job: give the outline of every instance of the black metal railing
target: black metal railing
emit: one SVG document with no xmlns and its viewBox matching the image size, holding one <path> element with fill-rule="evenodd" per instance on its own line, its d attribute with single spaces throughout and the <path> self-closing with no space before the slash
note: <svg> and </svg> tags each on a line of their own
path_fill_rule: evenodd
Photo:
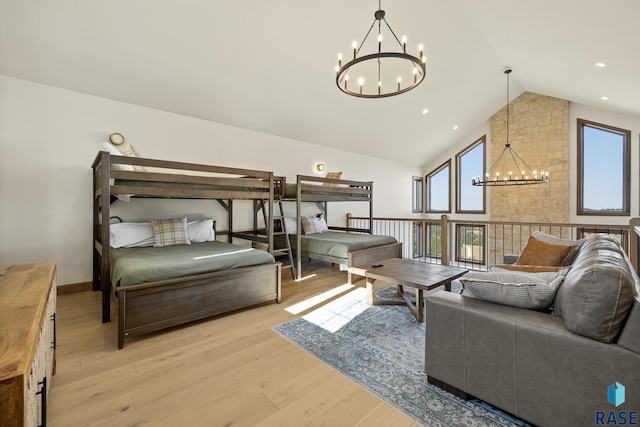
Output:
<svg viewBox="0 0 640 427">
<path fill-rule="evenodd" d="M 632 218 L 627 225 L 515 222 L 452 220 L 444 215 L 439 219 L 373 218 L 373 234 L 391 235 L 403 244 L 403 257 L 433 263 L 457 266 L 475 270 L 486 270 L 496 264 L 501 264 L 510 259 L 516 259 L 535 230 L 566 239 L 577 240 L 595 233 L 605 233 L 615 237 L 633 261 L 638 262 L 637 241 L 640 230 L 640 218 Z M 347 214 L 347 227 L 369 228 L 369 217 L 357 217 Z M 636 232 L 630 237 L 630 230 Z"/>
</svg>

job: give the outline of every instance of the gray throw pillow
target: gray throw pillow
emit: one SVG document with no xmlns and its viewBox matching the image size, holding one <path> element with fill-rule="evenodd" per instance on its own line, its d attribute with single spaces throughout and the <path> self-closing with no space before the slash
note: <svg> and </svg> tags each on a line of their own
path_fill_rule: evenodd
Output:
<svg viewBox="0 0 640 427">
<path fill-rule="evenodd" d="M 500 304 L 529 309 L 542 310 L 548 309 L 553 302 L 558 289 L 564 279 L 567 269 L 562 269 L 557 272 L 542 272 L 536 273 L 509 271 L 491 272 L 470 272 L 459 279 L 464 287 L 463 295 L 472 297 Z"/>
</svg>

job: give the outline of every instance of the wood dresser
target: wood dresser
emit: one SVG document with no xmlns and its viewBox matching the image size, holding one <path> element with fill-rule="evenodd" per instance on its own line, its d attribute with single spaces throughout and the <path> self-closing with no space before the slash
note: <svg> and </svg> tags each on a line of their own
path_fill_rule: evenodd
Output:
<svg viewBox="0 0 640 427">
<path fill-rule="evenodd" d="M 51 262 L 0 267 L 0 426 L 46 426 L 46 406 L 51 377 L 55 373 L 56 264 Z"/>
</svg>

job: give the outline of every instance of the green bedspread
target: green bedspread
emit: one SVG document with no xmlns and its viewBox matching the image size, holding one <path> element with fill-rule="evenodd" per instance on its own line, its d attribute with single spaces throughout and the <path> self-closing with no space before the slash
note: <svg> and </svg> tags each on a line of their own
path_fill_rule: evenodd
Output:
<svg viewBox="0 0 640 427">
<path fill-rule="evenodd" d="M 111 249 L 111 280 L 113 287 L 158 281 L 223 270 L 275 262 L 273 257 L 267 252 L 255 249 L 246 248 L 223 242 L 215 241 L 163 247 L 144 247 Z"/>
<path fill-rule="evenodd" d="M 301 236 L 302 251 L 320 254 L 347 259 L 348 257 L 348 252 L 395 243 L 398 241 L 393 237 L 389 236 L 336 232 L 328 231 L 330 232 L 317 233 Z M 292 237 L 291 241 L 292 245 L 295 249 L 296 242 Z"/>
</svg>

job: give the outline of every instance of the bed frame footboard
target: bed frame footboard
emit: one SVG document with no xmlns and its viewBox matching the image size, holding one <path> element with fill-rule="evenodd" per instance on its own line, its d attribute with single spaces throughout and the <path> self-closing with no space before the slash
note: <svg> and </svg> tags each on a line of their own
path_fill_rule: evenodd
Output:
<svg viewBox="0 0 640 427">
<path fill-rule="evenodd" d="M 274 263 L 228 270 L 176 279 L 122 287 L 116 290 L 119 308 L 118 313 L 118 348 L 123 349 L 125 337 L 131 334 L 141 334 L 151 332 L 270 301 L 280 302 L 281 292 L 281 263 Z"/>
</svg>

